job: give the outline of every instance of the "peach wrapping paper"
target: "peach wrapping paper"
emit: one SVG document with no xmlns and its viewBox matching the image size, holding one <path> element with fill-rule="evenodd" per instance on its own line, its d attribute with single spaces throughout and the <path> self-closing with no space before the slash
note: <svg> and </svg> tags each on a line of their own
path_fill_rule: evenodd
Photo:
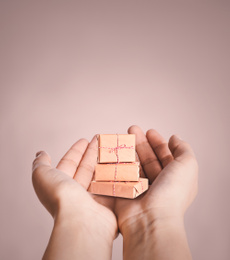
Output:
<svg viewBox="0 0 230 260">
<path fill-rule="evenodd" d="M 112 196 L 126 198 L 130 198 L 132 199 L 137 197 L 147 190 L 148 188 L 148 179 L 146 178 L 139 178 L 140 181 L 136 182 L 115 182 L 111 181 L 107 182 L 100 182 L 92 181 L 88 190 L 90 192 L 94 194 Z M 115 183 L 115 194 L 114 196 L 113 190 L 113 186 Z"/>
<path fill-rule="evenodd" d="M 109 164 L 97 164 L 95 167 L 95 173 L 94 180 L 97 181 L 115 181 L 113 180 L 120 181 L 138 181 L 139 179 L 139 162 L 135 162 L 133 163 L 129 163 Z"/>
<path fill-rule="evenodd" d="M 135 162 L 135 135 L 133 134 L 100 134 L 98 140 L 98 162 L 101 163 L 106 163 Z"/>
</svg>

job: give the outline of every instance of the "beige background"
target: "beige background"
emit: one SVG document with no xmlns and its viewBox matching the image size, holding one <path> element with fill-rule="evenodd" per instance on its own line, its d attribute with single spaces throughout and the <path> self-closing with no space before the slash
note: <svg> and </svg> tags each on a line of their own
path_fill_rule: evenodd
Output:
<svg viewBox="0 0 230 260">
<path fill-rule="evenodd" d="M 52 227 L 52 219 L 39 202 L 34 193 L 31 183 L 31 164 L 35 154 L 41 148 L 49 152 L 55 165 L 68 148 L 81 137 L 91 139 L 95 133 L 125 133 L 130 124 L 139 124 L 144 130 L 155 128 L 168 139 L 173 133 L 178 134 L 190 143 L 196 152 L 200 167 L 199 195 L 186 216 L 186 226 L 190 245 L 194 259 L 203 260 L 230 259 L 230 228 L 229 187 L 230 180 L 229 167 L 229 98 L 230 94 L 229 81 L 229 47 L 230 1 L 84 1 L 1 1 L 0 6 L 1 34 L 0 38 L 1 50 L 0 57 L 1 90 L 0 103 L 1 125 L 0 156 L 1 160 L 0 191 L 1 212 L 0 217 L 0 259 L 21 260 L 40 259 L 47 243 Z M 122 259 L 122 240 L 120 236 L 114 243 L 113 260 Z"/>
</svg>

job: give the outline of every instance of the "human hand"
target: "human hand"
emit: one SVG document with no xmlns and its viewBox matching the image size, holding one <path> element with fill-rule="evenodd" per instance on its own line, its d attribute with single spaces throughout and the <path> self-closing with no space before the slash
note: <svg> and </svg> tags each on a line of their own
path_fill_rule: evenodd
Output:
<svg viewBox="0 0 230 260">
<path fill-rule="evenodd" d="M 151 184 L 148 191 L 136 199 L 134 200 L 120 199 L 116 199 L 116 204 L 115 211 L 118 218 L 118 226 L 122 234 L 123 233 L 130 228 L 134 228 L 140 221 L 143 229 L 143 218 L 146 226 L 160 219 L 168 219 L 172 218 L 183 219 L 183 216 L 186 210 L 195 197 L 197 192 L 198 170 L 198 166 L 193 152 L 190 146 L 185 142 L 174 136 L 171 137 L 168 144 L 164 139 L 156 130 L 149 130 L 146 135 L 143 132 L 138 126 L 133 126 L 129 128 L 128 132 L 136 135 L 136 149 L 142 165 L 144 174 L 149 180 Z"/>
<path fill-rule="evenodd" d="M 89 235 L 86 239 L 84 246 L 91 241 L 94 250 L 87 248 L 86 252 L 90 251 L 94 252 L 92 259 L 96 259 L 95 254 L 100 255 L 98 241 L 101 241 L 102 247 L 106 245 L 112 248 L 112 243 L 117 234 L 117 222 L 113 210 L 114 198 L 104 197 L 90 194 L 87 191 L 91 181 L 97 159 L 97 138 L 95 136 L 89 145 L 86 139 L 82 139 L 75 143 L 59 162 L 56 168 L 51 168 L 51 160 L 49 156 L 46 152 L 39 152 L 33 163 L 33 173 L 32 177 L 34 188 L 41 202 L 51 214 L 54 218 L 56 225 L 67 227 L 71 225 L 71 234 L 73 231 L 71 242 L 69 234 L 64 240 L 65 234 L 53 238 L 56 250 L 52 250 L 52 246 L 48 246 L 48 254 L 54 255 L 57 260 L 57 244 L 62 239 L 62 243 L 58 244 L 60 248 L 59 252 L 59 256 L 68 249 L 69 250 L 70 244 L 78 239 L 74 236 L 79 233 L 79 229 L 83 227 Z M 68 259 L 67 254 L 72 253 L 68 251 L 62 259 Z M 83 234 L 79 243 L 83 243 L 84 239 Z M 76 252 L 77 245 L 75 244 L 73 247 Z M 66 244 L 66 249 L 62 246 Z M 82 247 L 79 251 L 83 251 Z M 89 254 L 87 259 L 90 259 Z M 110 251 L 107 255 L 111 254 Z"/>
<path fill-rule="evenodd" d="M 124 245 L 132 236 L 139 232 L 139 237 L 144 235 L 144 231 L 147 235 L 148 228 L 158 220 L 171 219 L 182 219 L 185 211 L 194 198 L 197 190 L 197 164 L 193 153 L 189 145 L 172 136 L 169 141 L 169 146 L 159 134 L 153 130 L 149 130 L 146 137 L 140 128 L 134 126 L 129 129 L 129 133 L 136 133 L 137 147 L 137 151 L 144 170 L 144 174 L 149 178 L 151 186 L 149 190 L 138 198 L 134 200 L 121 199 L 103 196 L 92 195 L 86 192 L 92 178 L 97 158 L 97 141 L 95 137 L 86 150 L 88 142 L 83 139 L 74 144 L 58 164 L 57 168 L 52 168 L 50 164 L 50 158 L 45 152 L 41 152 L 34 161 L 33 170 L 33 181 L 35 190 L 40 200 L 54 218 L 56 223 L 61 223 L 61 232 L 59 228 L 54 227 L 53 236 L 53 244 L 51 235 L 51 241 L 44 259 L 55 256 L 55 259 L 64 259 L 72 259 L 73 255 L 81 256 L 84 248 L 77 250 L 77 248 L 84 238 L 87 240 L 91 239 L 93 245 L 93 249 L 86 246 L 85 252 L 91 252 L 91 258 L 94 259 L 96 253 L 99 258 L 102 258 L 103 252 L 100 248 L 104 247 L 107 258 L 111 257 L 112 242 L 117 233 L 117 228 L 116 217 L 112 211 L 115 211 L 118 219 L 118 226 L 124 238 Z M 56 235 L 64 232 L 66 235 L 66 222 L 70 223 L 74 222 L 84 226 L 91 235 L 85 238 L 85 232 L 82 233 L 80 240 L 73 236 L 68 236 L 63 241 L 64 235 Z M 125 250 L 129 260 L 132 253 L 137 260 L 143 253 L 143 247 L 136 255 L 135 250 Z M 65 248 L 69 248 L 72 242 L 72 253 L 67 257 Z M 145 246 L 145 254 L 153 250 L 147 250 L 146 245 L 142 245 Z M 101 240 L 101 247 L 97 247 L 97 243 Z M 79 231 L 79 225 L 74 225 L 77 231 Z M 190 253 L 183 254 L 181 259 L 185 259 L 185 255 Z M 136 248 L 136 241 L 133 242 L 134 248 Z M 148 247 L 153 248 L 149 242 Z M 90 255 L 85 257 L 90 260 Z M 160 234 L 156 239 L 159 240 Z M 66 251 L 70 253 L 71 249 Z M 63 256 L 60 253 L 65 252 Z"/>
</svg>

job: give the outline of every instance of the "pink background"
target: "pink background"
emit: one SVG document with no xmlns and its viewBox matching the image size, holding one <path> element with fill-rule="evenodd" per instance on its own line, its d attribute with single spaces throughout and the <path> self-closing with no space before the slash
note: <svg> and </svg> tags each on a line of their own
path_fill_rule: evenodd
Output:
<svg viewBox="0 0 230 260">
<path fill-rule="evenodd" d="M 229 167 L 229 114 L 230 110 L 229 99 L 230 93 L 229 78 L 229 47 L 230 1 L 90 1 L 8 1 L 0 2 L 1 37 L 0 70 L 1 92 L 0 101 L 1 126 L 0 155 L 1 160 L 0 195 L 1 210 L 0 217 L 0 259 L 21 260 L 40 259 L 47 244 L 52 227 L 52 219 L 37 199 L 31 183 L 31 164 L 37 151 L 43 149 L 51 154 L 54 166 L 70 146 L 81 137 L 91 139 L 95 133 L 126 133 L 127 128 L 133 124 L 139 124 L 144 130 L 155 128 L 168 139 L 173 133 L 178 134 L 192 145 L 196 153 L 200 167 L 199 195 L 186 215 L 186 226 L 190 245 L 194 259 L 201 260 L 230 259 L 230 228 L 229 187 L 230 180 Z M 114 243 L 113 260 L 122 259 L 122 239 L 120 235 Z"/>
</svg>

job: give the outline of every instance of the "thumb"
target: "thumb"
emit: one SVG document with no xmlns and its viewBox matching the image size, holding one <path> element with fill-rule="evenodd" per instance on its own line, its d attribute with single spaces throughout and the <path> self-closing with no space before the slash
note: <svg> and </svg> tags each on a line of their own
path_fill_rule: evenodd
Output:
<svg viewBox="0 0 230 260">
<path fill-rule="evenodd" d="M 40 151 L 36 153 L 36 157 L 34 161 L 33 162 L 33 170 L 40 165 L 44 165 L 52 167 L 51 166 L 51 159 L 49 155 L 44 151 Z"/>
<path fill-rule="evenodd" d="M 33 182 L 36 182 L 41 180 L 43 173 L 51 169 L 51 159 L 49 155 L 46 152 L 42 151 L 41 151 L 36 153 L 36 157 L 34 161 L 33 160 L 32 170 L 32 174 Z"/>
<path fill-rule="evenodd" d="M 41 202 L 53 216 L 52 211 L 52 210 L 50 206 L 51 203 L 48 201 L 52 198 L 53 194 L 53 189 L 52 185 L 54 177 L 51 170 L 51 161 L 50 157 L 46 152 L 42 151 L 36 154 L 36 158 L 33 162 L 32 171 L 32 180 L 34 188 L 35 191 L 38 197 Z"/>
</svg>

